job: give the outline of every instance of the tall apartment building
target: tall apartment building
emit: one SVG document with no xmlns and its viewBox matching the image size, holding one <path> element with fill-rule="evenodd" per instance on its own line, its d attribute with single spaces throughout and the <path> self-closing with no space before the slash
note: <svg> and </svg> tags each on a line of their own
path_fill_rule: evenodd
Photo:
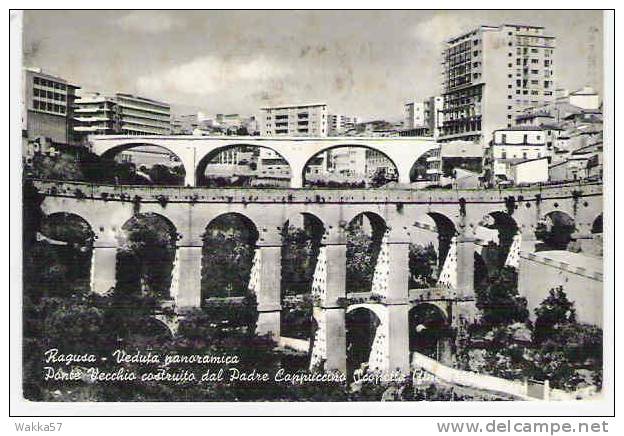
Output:
<svg viewBox="0 0 624 436">
<path fill-rule="evenodd" d="M 424 102 L 411 101 L 405 104 L 404 109 L 404 129 L 413 129 L 425 126 L 425 106 Z"/>
<path fill-rule="evenodd" d="M 461 140 L 480 141 L 485 144 L 491 137 L 494 130 L 513 126 L 514 115 L 525 108 L 546 103 L 554 100 L 554 61 L 555 38 L 545 34 L 543 27 L 509 24 L 498 26 L 482 26 L 447 41 L 443 53 L 443 76 L 444 118 L 440 141 Z"/>
<path fill-rule="evenodd" d="M 302 136 L 325 137 L 328 133 L 328 113 L 326 104 L 313 104 L 309 105 L 278 106 L 261 108 L 262 114 L 260 118 L 260 132 L 261 136 Z"/>
<path fill-rule="evenodd" d="M 443 97 L 439 96 L 434 96 L 422 101 L 415 101 L 406 103 L 404 107 L 404 120 L 403 129 L 401 133 L 402 136 L 431 136 L 438 137 L 442 127 L 443 117 Z"/>
<path fill-rule="evenodd" d="M 171 133 L 171 110 L 169 104 L 146 98 L 128 94 L 116 93 L 115 98 L 121 111 L 121 129 L 123 134 L 132 135 L 147 135 L 151 134 L 162 135 L 167 135 Z"/>
<path fill-rule="evenodd" d="M 41 69 L 25 68 L 23 72 L 22 124 L 23 136 L 30 141 L 40 137 L 50 138 L 53 142 L 66 144 L 73 143 L 72 132 L 74 103 L 78 86 L 70 83 L 64 79 L 44 73 Z"/>
<path fill-rule="evenodd" d="M 328 136 L 337 136 L 346 131 L 347 129 L 352 128 L 358 123 L 358 117 L 341 114 L 329 114 L 328 119 Z"/>
<path fill-rule="evenodd" d="M 76 100 L 74 132 L 84 140 L 89 135 L 104 135 L 113 134 L 136 135 L 167 135 L 172 133 L 172 126 L 170 108 L 168 104 L 145 98 L 126 94 L 118 93 L 113 96 L 105 96 L 98 93 L 89 93 Z"/>
<path fill-rule="evenodd" d="M 82 140 L 86 139 L 88 135 L 105 135 L 121 133 L 121 110 L 116 101 L 113 97 L 104 96 L 98 93 L 85 93 L 76 100 L 76 106 L 74 112 L 74 118 L 75 124 L 73 128 L 76 135 Z"/>
</svg>

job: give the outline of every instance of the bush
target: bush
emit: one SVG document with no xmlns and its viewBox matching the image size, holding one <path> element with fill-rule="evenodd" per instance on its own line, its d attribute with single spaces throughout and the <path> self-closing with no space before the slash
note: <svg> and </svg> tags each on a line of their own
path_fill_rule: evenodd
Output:
<svg viewBox="0 0 624 436">
<path fill-rule="evenodd" d="M 490 276 L 490 284 L 484 289 L 476 289 L 476 305 L 482 312 L 481 322 L 486 325 L 492 326 L 505 325 L 516 322 L 525 322 L 528 318 L 527 304 L 526 299 L 518 295 L 517 286 L 517 274 L 516 269 L 506 266 Z"/>
</svg>

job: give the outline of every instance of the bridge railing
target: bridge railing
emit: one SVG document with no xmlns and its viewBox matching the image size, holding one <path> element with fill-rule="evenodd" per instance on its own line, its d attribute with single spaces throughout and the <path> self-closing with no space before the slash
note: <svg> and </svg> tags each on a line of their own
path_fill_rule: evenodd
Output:
<svg viewBox="0 0 624 436">
<path fill-rule="evenodd" d="M 562 400 L 572 400 L 588 398 L 596 395 L 595 388 L 584 388 L 571 392 L 550 388 L 546 382 L 542 386 L 540 391 L 535 388 L 535 382 L 509 380 L 489 375 L 476 373 L 462 370 L 446 366 L 435 360 L 417 352 L 413 352 L 412 355 L 411 365 L 414 370 L 420 368 L 446 382 L 463 386 L 484 390 L 508 394 L 523 399 L 530 400 L 539 399 Z"/>
<path fill-rule="evenodd" d="M 217 188 L 125 185 L 96 184 L 84 182 L 56 181 L 37 179 L 29 179 L 40 193 L 46 195 L 109 200 L 114 201 L 132 201 L 138 199 L 145 202 L 197 202 L 208 203 L 212 202 L 253 203 L 269 202 L 274 203 L 406 203 L 456 203 L 462 198 L 468 202 L 497 202 L 508 196 L 522 196 L 529 200 L 540 194 L 542 198 L 570 196 L 579 189 L 578 185 L 520 188 L 505 190 L 492 189 L 486 190 L 416 190 L 403 188 L 389 189 L 332 189 L 316 188 L 312 189 L 274 188 Z M 583 195 L 598 195 L 602 193 L 602 184 L 589 183 L 581 186 Z"/>
</svg>

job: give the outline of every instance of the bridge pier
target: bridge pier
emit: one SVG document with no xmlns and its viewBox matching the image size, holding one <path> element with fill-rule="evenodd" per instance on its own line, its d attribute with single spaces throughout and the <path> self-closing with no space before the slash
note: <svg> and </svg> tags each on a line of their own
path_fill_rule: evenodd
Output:
<svg viewBox="0 0 624 436">
<path fill-rule="evenodd" d="M 201 279 L 202 257 L 202 246 L 178 246 L 176 256 L 177 264 L 173 271 L 179 276 L 172 279 L 177 280 L 176 307 L 182 309 L 197 308 L 201 307 Z"/>
<path fill-rule="evenodd" d="M 410 308 L 408 304 L 401 304 L 399 305 L 390 305 L 386 306 L 387 316 L 386 322 L 381 325 L 383 335 L 385 335 L 386 347 L 382 370 L 387 371 L 391 371 L 398 370 L 402 372 L 408 372 L 410 364 L 409 361 L 409 324 L 408 313 Z"/>
<path fill-rule="evenodd" d="M 520 251 L 523 252 L 534 253 L 536 250 L 536 246 L 539 241 L 536 238 L 533 232 L 526 231 L 520 234 L 521 241 L 520 242 Z"/>
<path fill-rule="evenodd" d="M 301 173 L 296 171 L 291 172 L 290 188 L 291 188 L 295 189 L 304 187 L 303 186 L 303 177 Z"/>
<path fill-rule="evenodd" d="M 255 290 L 257 299 L 258 315 L 258 319 L 256 333 L 260 335 L 264 335 L 268 334 L 274 337 L 280 337 L 281 285 L 281 246 L 259 246 L 256 250 L 256 259 L 258 271 L 258 275 Z"/>
<path fill-rule="evenodd" d="M 585 232 L 576 232 L 572 234 L 572 238 L 575 240 L 577 245 L 580 249 L 582 253 L 591 255 L 595 253 L 597 249 L 597 246 L 601 245 L 601 241 L 597 244 L 595 239 L 594 234 Z"/>
<path fill-rule="evenodd" d="M 458 298 L 462 298 L 469 299 L 474 298 L 474 255 L 476 248 L 475 239 L 465 235 L 461 235 L 457 237 L 456 249 L 457 275 L 456 289 Z"/>
<path fill-rule="evenodd" d="M 328 309 L 316 307 L 314 309 L 314 316 L 318 326 L 314 340 L 314 347 L 311 358 L 311 369 L 322 362 L 324 371 L 338 371 L 344 373 L 347 371 L 346 358 L 346 339 L 345 316 L 345 309 L 341 308 L 332 308 Z"/>
<path fill-rule="evenodd" d="M 326 282 L 325 298 L 321 302 L 321 306 L 325 308 L 331 308 L 338 307 L 338 300 L 346 297 L 346 244 L 335 244 L 324 246 L 326 258 L 326 274 L 325 278 Z"/>
<path fill-rule="evenodd" d="M 409 242 L 398 242 L 394 243 L 388 243 L 387 247 L 388 253 L 388 276 L 386 294 L 386 303 L 391 304 L 406 304 L 408 299 L 409 287 Z"/>
<path fill-rule="evenodd" d="M 185 168 L 186 174 L 185 172 L 185 176 L 184 185 L 188 187 L 195 187 L 197 184 L 196 176 L 196 172 L 194 167 L 189 168 Z"/>
<path fill-rule="evenodd" d="M 116 271 L 117 247 L 108 247 L 94 246 L 92 250 L 92 256 L 90 280 L 91 291 L 101 295 L 107 292 L 116 286 Z"/>
</svg>

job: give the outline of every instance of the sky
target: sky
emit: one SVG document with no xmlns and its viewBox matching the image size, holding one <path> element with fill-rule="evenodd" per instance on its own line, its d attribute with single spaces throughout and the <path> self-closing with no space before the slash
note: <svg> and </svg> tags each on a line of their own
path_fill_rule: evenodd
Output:
<svg viewBox="0 0 624 436">
<path fill-rule="evenodd" d="M 124 92 L 168 102 L 177 114 L 195 112 L 257 114 L 260 107 L 277 104 L 328 103 L 330 112 L 357 115 L 364 119 L 400 120 L 405 102 L 441 93 L 440 54 L 444 40 L 480 24 L 497 25 L 504 23 L 538 25 L 557 38 L 555 57 L 557 88 L 578 89 L 588 82 L 587 65 L 589 28 L 593 26 L 599 30 L 596 43 L 597 77 L 594 86 L 602 90 L 602 13 L 588 11 L 25 11 L 23 22 L 23 63 L 69 80 L 86 90 L 107 93 Z"/>
</svg>

